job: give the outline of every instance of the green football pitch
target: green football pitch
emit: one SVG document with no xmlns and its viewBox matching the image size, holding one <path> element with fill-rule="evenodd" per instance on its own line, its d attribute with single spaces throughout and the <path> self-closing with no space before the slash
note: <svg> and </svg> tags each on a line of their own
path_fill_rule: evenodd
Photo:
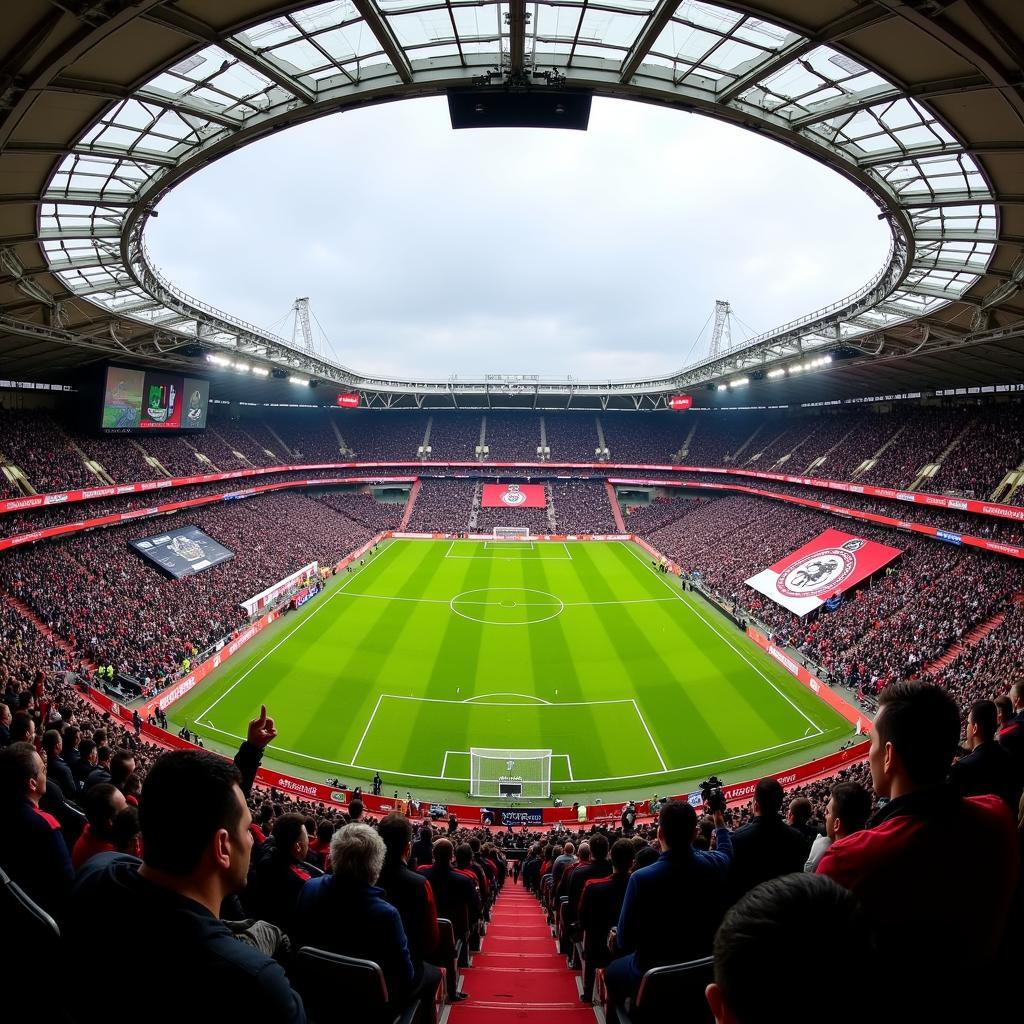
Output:
<svg viewBox="0 0 1024 1024">
<path fill-rule="evenodd" d="M 612 793 L 642 786 L 644 793 L 717 773 L 735 781 L 749 776 L 752 765 L 794 763 L 837 745 L 852 734 L 849 724 L 788 675 L 724 618 L 694 595 L 681 593 L 677 579 L 655 571 L 641 549 L 621 542 L 403 541 L 382 545 L 362 570 L 336 577 L 324 593 L 265 632 L 172 710 L 172 718 L 225 749 L 245 733 L 245 724 L 265 702 L 278 727 L 274 759 L 318 781 L 329 775 L 361 780 L 379 769 L 387 785 L 465 795 L 468 791 L 470 747 L 550 750 L 554 792 Z"/>
</svg>

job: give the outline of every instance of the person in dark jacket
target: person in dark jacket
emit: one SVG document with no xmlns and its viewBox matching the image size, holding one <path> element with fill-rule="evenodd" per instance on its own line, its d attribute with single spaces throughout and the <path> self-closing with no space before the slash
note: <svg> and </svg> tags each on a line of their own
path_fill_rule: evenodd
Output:
<svg viewBox="0 0 1024 1024">
<path fill-rule="evenodd" d="M 48 729 L 43 735 L 41 742 L 41 748 L 46 757 L 47 776 L 59 786 L 63 795 L 66 800 L 75 800 L 77 795 L 77 787 L 70 768 L 61 756 L 63 748 L 61 734 L 55 729 Z"/>
<path fill-rule="evenodd" d="M 577 865 L 570 876 L 567 893 L 568 899 L 567 910 L 569 922 L 576 923 L 579 919 L 580 898 L 586 883 L 592 879 L 606 878 L 612 874 L 613 866 L 608 858 L 609 844 L 607 837 L 600 833 L 595 833 L 589 841 L 590 855 L 590 862 Z"/>
<path fill-rule="evenodd" d="M 430 883 L 439 915 L 452 921 L 457 940 L 469 941 L 470 924 L 480 918 L 481 906 L 477 886 L 470 877 L 453 868 L 454 849 L 449 839 L 439 839 L 434 844 L 432 865 L 419 867 L 419 871 Z"/>
<path fill-rule="evenodd" d="M 322 871 L 306 861 L 309 845 L 304 816 L 295 812 L 279 816 L 274 822 L 269 854 L 250 870 L 248 884 L 242 894 L 242 904 L 249 917 L 268 921 L 289 932 L 290 925 L 302 887 L 312 878 L 321 875 Z"/>
<path fill-rule="evenodd" d="M 101 784 L 93 787 L 85 795 L 83 802 L 87 823 L 72 850 L 72 862 L 76 870 L 80 869 L 85 862 L 95 855 L 114 850 L 115 821 L 120 811 L 127 806 L 125 798 L 117 788 L 109 784 Z"/>
<path fill-rule="evenodd" d="M 332 873 L 310 881 L 303 888 L 296 907 L 292 937 L 297 947 L 308 946 L 374 962 L 380 967 L 387 987 L 389 1005 L 399 1012 L 429 976 L 435 988 L 440 978 L 438 969 L 422 965 L 419 972 L 413 963 L 401 917 L 397 909 L 386 900 L 384 890 L 376 886 L 385 857 L 384 842 L 372 827 L 357 822 L 337 831 L 332 839 L 330 854 Z"/>
<path fill-rule="evenodd" d="M 419 828 L 416 840 L 411 849 L 411 859 L 417 868 L 430 865 L 432 861 L 433 831 L 429 823 L 424 823 Z"/>
<path fill-rule="evenodd" d="M 609 963 L 608 934 L 618 921 L 634 861 L 635 849 L 633 842 L 626 838 L 620 838 L 612 845 L 610 859 L 612 874 L 607 877 L 596 877 L 588 880 L 581 891 L 578 914 L 579 925 L 583 935 L 584 956 L 586 967 L 584 974 L 582 1000 L 591 1001 L 593 994 L 596 968 Z"/>
<path fill-rule="evenodd" d="M 98 765 L 98 747 L 94 740 L 87 738 L 81 740 L 79 746 L 79 757 L 72 768 L 72 774 L 79 790 L 83 789 L 87 778 Z"/>
<path fill-rule="evenodd" d="M 64 914 L 74 875 L 68 849 L 58 819 L 40 809 L 39 805 L 47 790 L 46 762 L 29 743 L 14 743 L 0 751 L 0 860 L 0 864 L 31 899 L 59 921 Z"/>
<path fill-rule="evenodd" d="M 710 955 L 715 932 L 727 908 L 732 847 L 722 811 L 715 812 L 715 851 L 699 851 L 691 846 L 697 832 L 696 812 L 686 801 L 666 801 L 659 814 L 658 838 L 663 851 L 655 863 L 634 872 L 630 877 L 620 915 L 608 944 L 621 956 L 610 963 L 605 974 L 610 995 L 619 1002 L 636 995 L 644 972 L 656 966 L 683 962 Z"/>
<path fill-rule="evenodd" d="M 1011 754 L 996 741 L 997 723 L 996 705 L 991 701 L 983 700 L 972 705 L 968 717 L 966 732 L 966 744 L 970 752 L 952 765 L 949 776 L 950 783 L 963 796 L 997 795 L 1004 799 L 1012 811 L 1016 812 L 1020 797 L 1021 787 L 1015 771 Z"/>
<path fill-rule="evenodd" d="M 766 778 L 757 782 L 753 804 L 754 820 L 736 831 L 732 836 L 734 893 L 738 897 L 760 883 L 784 874 L 802 871 L 810 846 L 805 836 L 781 820 L 780 813 L 784 795 L 782 787 L 775 779 Z"/>
<path fill-rule="evenodd" d="M 201 1003 L 184 1004 L 179 997 L 155 997 L 147 1002 L 144 1016 L 148 1024 L 180 1024 L 184 1016 L 196 1021 L 258 1020 L 278 1024 L 304 1024 L 307 1018 L 300 998 L 293 990 L 277 961 L 239 939 L 219 917 L 222 903 L 245 884 L 253 840 L 245 795 L 251 787 L 264 749 L 277 733 L 264 708 L 251 724 L 233 765 L 217 755 L 197 750 L 179 750 L 162 755 L 149 771 L 144 786 L 140 812 L 144 860 L 120 853 L 103 853 L 86 862 L 76 882 L 65 927 L 66 948 L 75 950 L 68 992 L 90 992 L 110 968 L 109 948 L 95 941 L 97 921 L 112 920 L 157 963 L 171 964 L 192 992 L 201 993 Z M 105 999 L 77 999 L 74 1008 L 75 1024 L 106 1024 L 111 1013 Z"/>
</svg>

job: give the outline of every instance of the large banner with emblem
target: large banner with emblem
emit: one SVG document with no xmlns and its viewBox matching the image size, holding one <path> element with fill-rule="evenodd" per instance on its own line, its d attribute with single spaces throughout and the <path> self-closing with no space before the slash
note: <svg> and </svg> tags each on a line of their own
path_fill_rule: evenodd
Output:
<svg viewBox="0 0 1024 1024">
<path fill-rule="evenodd" d="M 817 609 L 832 598 L 855 586 L 881 569 L 902 553 L 900 549 L 831 529 L 746 581 L 747 585 L 801 617 Z"/>
<path fill-rule="evenodd" d="M 541 484 L 513 484 L 487 484 L 483 486 L 482 507 L 533 508 L 546 508 L 545 486 Z"/>
</svg>

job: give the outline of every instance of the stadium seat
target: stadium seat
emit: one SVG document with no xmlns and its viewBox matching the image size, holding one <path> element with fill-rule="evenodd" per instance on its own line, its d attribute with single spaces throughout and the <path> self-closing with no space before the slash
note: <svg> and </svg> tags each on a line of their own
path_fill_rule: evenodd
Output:
<svg viewBox="0 0 1024 1024">
<path fill-rule="evenodd" d="M 418 1001 L 396 1013 L 388 1003 L 388 990 L 380 967 L 371 961 L 353 958 L 306 946 L 299 949 L 289 973 L 295 987 L 302 996 L 311 1024 L 413 1024 L 419 1009 Z"/>
<path fill-rule="evenodd" d="M 462 962 L 464 943 L 460 940 L 456 940 L 454 927 L 450 919 L 444 918 L 438 918 L 439 941 L 436 959 L 437 965 L 443 968 L 446 972 L 447 994 L 450 998 L 457 992 L 459 972 L 458 967 Z"/>
<path fill-rule="evenodd" d="M 676 1024 L 681 1021 L 690 1024 L 713 1024 L 714 1019 L 707 1004 L 704 993 L 707 986 L 713 979 L 713 960 L 711 956 L 689 962 L 652 968 L 644 974 L 636 998 L 627 1000 L 624 1006 L 611 1004 L 604 983 L 603 971 L 598 972 L 598 989 L 604 1009 L 607 1024 Z"/>
</svg>

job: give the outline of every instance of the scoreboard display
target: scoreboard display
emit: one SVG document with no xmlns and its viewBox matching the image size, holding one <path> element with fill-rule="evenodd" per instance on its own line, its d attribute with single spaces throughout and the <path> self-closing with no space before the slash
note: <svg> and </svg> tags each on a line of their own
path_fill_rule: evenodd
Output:
<svg viewBox="0 0 1024 1024">
<path fill-rule="evenodd" d="M 101 429 L 110 432 L 169 430 L 200 430 L 206 427 L 209 398 L 209 381 L 155 370 L 111 366 L 106 367 L 102 398 Z"/>
</svg>

